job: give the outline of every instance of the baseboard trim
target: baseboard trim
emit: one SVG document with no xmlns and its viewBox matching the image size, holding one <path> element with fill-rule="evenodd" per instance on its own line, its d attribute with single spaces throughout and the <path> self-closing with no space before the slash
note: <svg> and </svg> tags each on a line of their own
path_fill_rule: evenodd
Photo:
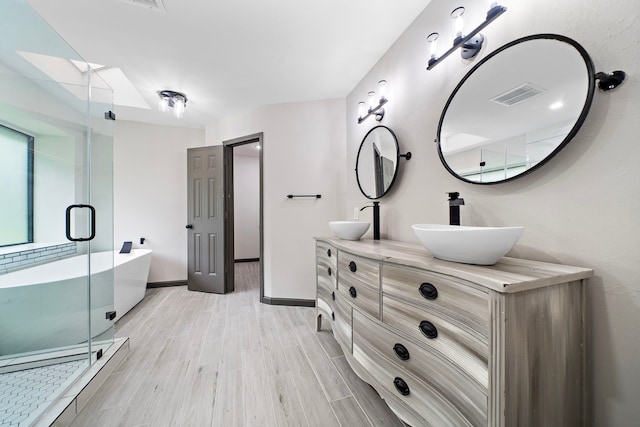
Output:
<svg viewBox="0 0 640 427">
<path fill-rule="evenodd" d="M 248 258 L 244 259 L 235 259 L 234 262 L 237 263 L 251 262 L 255 262 L 260 261 L 260 258 Z"/>
<path fill-rule="evenodd" d="M 147 288 L 159 288 L 163 287 L 182 286 L 187 285 L 187 281 L 164 281 L 162 282 L 155 282 L 147 283 Z"/>
<path fill-rule="evenodd" d="M 273 298 L 264 296 L 266 297 L 262 297 L 261 302 L 265 304 L 273 305 L 294 306 L 315 307 L 315 300 L 296 299 L 280 298 Z"/>
</svg>

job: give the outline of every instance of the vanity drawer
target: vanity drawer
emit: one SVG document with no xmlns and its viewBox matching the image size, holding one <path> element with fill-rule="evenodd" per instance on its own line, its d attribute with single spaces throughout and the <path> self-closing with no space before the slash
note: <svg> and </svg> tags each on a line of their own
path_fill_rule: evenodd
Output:
<svg viewBox="0 0 640 427">
<path fill-rule="evenodd" d="M 352 277 L 346 277 L 341 274 L 338 286 L 339 292 L 343 298 L 372 316 L 378 319 L 380 318 L 380 296 L 379 289 L 368 285 Z"/>
<path fill-rule="evenodd" d="M 327 263 L 325 259 L 318 258 L 317 263 L 317 281 L 318 287 L 324 286 L 328 289 L 336 289 L 337 282 L 336 277 L 336 268 Z"/>
<path fill-rule="evenodd" d="M 319 280 L 317 290 L 317 298 L 318 302 L 323 301 L 330 309 L 329 314 L 331 314 L 334 310 L 336 295 L 337 291 L 335 288 L 331 289 L 326 284 L 322 284 Z"/>
<path fill-rule="evenodd" d="M 330 267 L 335 271 L 337 267 L 337 259 L 338 251 L 332 246 L 324 242 L 318 241 L 316 243 L 316 258 L 319 264 L 321 260 L 325 266 Z"/>
<path fill-rule="evenodd" d="M 488 387 L 488 339 L 483 336 L 458 325 L 451 320 L 435 312 L 429 311 L 383 294 L 383 319 L 384 323 L 414 338 L 421 345 L 430 351 L 436 351 L 457 367 L 471 376 L 477 382 L 484 387 Z"/>
<path fill-rule="evenodd" d="M 345 301 L 341 295 L 337 294 L 334 307 L 335 319 L 332 324 L 334 336 L 339 344 L 342 346 L 344 352 L 352 353 L 352 307 Z"/>
<path fill-rule="evenodd" d="M 317 250 L 316 265 L 317 271 L 318 285 L 322 284 L 326 284 L 327 287 L 335 289 L 337 284 L 337 266 L 335 252 L 330 249 L 326 249 L 331 253 L 331 257 L 327 257 L 326 253 L 323 248 L 322 250 Z"/>
<path fill-rule="evenodd" d="M 436 352 L 428 351 L 417 345 L 411 340 L 390 331 L 377 322 L 358 311 L 353 311 L 353 333 L 358 342 L 362 341 L 378 352 L 401 370 L 406 370 L 410 372 L 440 395 L 453 404 L 466 419 L 474 426 L 486 426 L 487 418 L 487 388 L 479 384 L 466 373 L 457 368 Z"/>
<path fill-rule="evenodd" d="M 357 256 L 344 251 L 340 251 L 338 262 L 339 276 L 340 280 L 345 279 L 357 279 L 373 287 L 378 288 L 379 286 L 379 264 L 378 262 Z"/>
<path fill-rule="evenodd" d="M 399 367 L 380 354 L 356 333 L 354 333 L 353 356 L 371 375 L 374 380 L 374 386 L 384 399 L 386 393 L 408 406 L 413 413 L 413 417 L 422 421 L 416 425 L 450 426 L 454 427 L 473 426 L 456 407 L 449 402 L 435 390 L 411 373 Z"/>
<path fill-rule="evenodd" d="M 413 303 L 430 311 L 436 311 L 451 318 L 488 338 L 489 334 L 489 311 L 488 294 L 485 288 L 479 287 L 467 282 L 427 271 L 384 264 L 382 270 L 382 284 L 383 294 Z"/>
</svg>

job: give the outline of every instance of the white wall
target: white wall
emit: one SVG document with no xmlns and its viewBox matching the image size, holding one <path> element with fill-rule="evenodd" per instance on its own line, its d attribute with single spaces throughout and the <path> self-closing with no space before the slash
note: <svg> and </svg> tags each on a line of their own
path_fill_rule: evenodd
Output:
<svg viewBox="0 0 640 427">
<path fill-rule="evenodd" d="M 315 269 L 315 236 L 329 234 L 328 221 L 339 218 L 341 210 L 340 198 L 344 196 L 345 132 L 345 105 L 343 99 L 267 106 L 244 115 L 221 120 L 216 129 L 220 142 L 259 132 L 264 132 L 263 148 L 264 246 L 265 283 L 264 292 L 266 297 L 313 300 L 316 296 Z M 322 199 L 287 199 L 287 194 L 322 194 Z"/>
<path fill-rule="evenodd" d="M 120 247 L 123 241 L 133 241 L 133 246 L 152 249 L 153 253 L 148 282 L 187 281 L 187 231 L 184 227 L 187 223 L 187 177 L 186 150 L 190 148 L 204 145 L 204 131 L 192 129 L 144 124 L 136 122 L 116 121 L 114 132 L 114 240 L 116 248 Z M 138 243 L 141 237 L 146 239 L 144 246 Z"/>
<path fill-rule="evenodd" d="M 402 160 L 400 176 L 390 194 L 381 199 L 382 238 L 416 242 L 410 226 L 415 223 L 444 223 L 448 221 L 447 191 L 459 191 L 466 202 L 461 211 L 463 225 L 523 225 L 526 231 L 511 255 L 519 257 L 594 268 L 595 276 L 587 285 L 588 319 L 590 333 L 588 373 L 593 396 L 589 405 L 596 426 L 629 426 L 640 420 L 640 280 L 640 183 L 640 105 L 639 62 L 636 52 L 640 37 L 640 4 L 635 0 L 503 1 L 509 10 L 483 31 L 487 42 L 480 57 L 516 38 L 537 33 L 557 33 L 573 38 L 584 46 L 592 57 L 597 71 L 626 70 L 629 80 L 613 92 L 605 93 L 597 91 L 587 120 L 573 141 L 544 167 L 530 175 L 505 184 L 486 186 L 468 184 L 454 178 L 441 165 L 434 140 L 441 111 L 457 83 L 471 67 L 454 54 L 430 71 L 425 71 L 427 58 L 426 35 L 434 31 L 441 32 L 441 40 L 449 40 L 451 10 L 460 4 L 452 0 L 434 0 L 347 98 L 347 193 L 343 213 L 346 217 L 366 200 L 359 192 L 352 170 L 360 141 L 374 123 L 371 118 L 359 126 L 356 122 L 358 101 L 363 100 L 381 78 L 388 81 L 388 102 L 383 123 L 396 131 L 402 151 L 411 151 L 414 156 L 409 162 Z M 476 2 L 467 6 L 465 23 L 480 23 L 486 10 L 484 3 Z"/>
<path fill-rule="evenodd" d="M 234 177 L 234 259 L 256 259 L 260 257 L 259 234 L 260 218 L 259 214 L 260 200 L 259 185 L 260 181 L 259 168 L 259 157 L 242 156 L 234 154 L 233 170 Z"/>
</svg>

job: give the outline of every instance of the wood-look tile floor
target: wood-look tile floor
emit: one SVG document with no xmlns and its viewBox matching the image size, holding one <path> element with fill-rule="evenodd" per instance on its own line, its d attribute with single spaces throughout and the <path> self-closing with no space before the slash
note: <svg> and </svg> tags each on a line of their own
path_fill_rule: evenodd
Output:
<svg viewBox="0 0 640 427">
<path fill-rule="evenodd" d="M 189 426 L 323 426 L 403 426 L 371 387 L 359 379 L 348 366 L 340 347 L 328 331 L 315 332 L 315 308 L 264 305 L 259 302 L 258 262 L 236 264 L 236 291 L 230 294 L 220 295 L 187 291 L 186 286 L 148 289 L 145 299 L 116 324 L 116 335 L 130 337 L 130 352 L 126 360 L 112 373 L 74 421 L 73 427 L 127 426 Z"/>
</svg>

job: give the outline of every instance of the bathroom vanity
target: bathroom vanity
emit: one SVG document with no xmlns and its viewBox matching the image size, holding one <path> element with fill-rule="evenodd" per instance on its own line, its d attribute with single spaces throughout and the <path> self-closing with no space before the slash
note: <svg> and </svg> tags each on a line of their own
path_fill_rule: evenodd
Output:
<svg viewBox="0 0 640 427">
<path fill-rule="evenodd" d="M 348 241 L 331 238 L 316 238 L 318 330 L 330 327 L 354 372 L 373 387 L 403 421 L 413 426 L 579 426 L 584 424 L 585 380 L 585 308 L 584 285 L 593 272 L 589 269 L 505 257 L 493 266 L 468 265 L 434 259 L 421 245 L 383 240 Z"/>
</svg>

